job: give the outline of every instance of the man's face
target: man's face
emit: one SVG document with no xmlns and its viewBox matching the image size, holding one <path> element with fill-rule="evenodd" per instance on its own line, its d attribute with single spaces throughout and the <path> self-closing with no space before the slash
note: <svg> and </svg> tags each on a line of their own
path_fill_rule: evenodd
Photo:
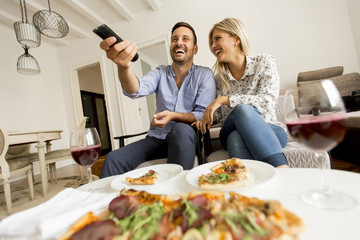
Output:
<svg viewBox="0 0 360 240">
<path fill-rule="evenodd" d="M 183 64 L 193 60 L 193 56 L 197 53 L 197 45 L 194 46 L 194 36 L 192 32 L 189 28 L 185 27 L 179 27 L 173 32 L 171 37 L 170 54 L 172 59 L 174 63 L 179 64 Z"/>
</svg>

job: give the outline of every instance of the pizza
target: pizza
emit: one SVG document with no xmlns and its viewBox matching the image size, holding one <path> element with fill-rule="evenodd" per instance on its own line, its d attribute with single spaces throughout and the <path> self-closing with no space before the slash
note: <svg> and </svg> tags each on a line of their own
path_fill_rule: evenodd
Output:
<svg viewBox="0 0 360 240">
<path fill-rule="evenodd" d="M 215 173 L 222 174 L 229 174 L 235 177 L 240 178 L 247 177 L 248 171 L 248 170 L 243 163 L 239 158 L 230 158 L 232 159 L 228 159 L 218 164 L 217 164 L 211 168 L 211 171 Z"/>
<path fill-rule="evenodd" d="M 156 239 L 177 240 L 187 240 L 192 239 L 196 240 L 233 239 L 237 240 L 244 239 L 270 240 L 279 239 L 297 239 L 303 228 L 303 222 L 298 216 L 284 208 L 279 201 L 261 200 L 257 198 L 249 198 L 234 192 L 225 193 L 218 191 L 207 191 L 191 192 L 170 196 L 153 194 L 143 191 L 138 191 L 130 189 L 122 189 L 119 195 L 110 202 L 108 208 L 97 218 L 89 214 L 85 215 L 64 234 L 61 240 L 71 239 L 75 240 L 90 239 L 152 240 Z"/>
<path fill-rule="evenodd" d="M 158 179 L 158 173 L 153 170 L 149 170 L 148 172 L 141 176 L 136 178 L 126 177 L 125 180 L 131 184 L 138 185 L 152 185 L 156 183 Z"/>
<path fill-rule="evenodd" d="M 245 166 L 242 161 L 238 158 L 232 158 L 221 162 L 210 168 L 211 172 L 199 176 L 198 183 L 201 188 L 206 189 L 228 189 L 246 186 L 253 181 L 248 177 L 249 171 Z"/>
</svg>

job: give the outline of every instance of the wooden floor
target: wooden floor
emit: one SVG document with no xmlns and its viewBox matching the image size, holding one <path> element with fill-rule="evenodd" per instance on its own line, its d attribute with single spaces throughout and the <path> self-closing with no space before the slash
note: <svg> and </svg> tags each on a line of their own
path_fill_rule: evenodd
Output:
<svg viewBox="0 0 360 240">
<path fill-rule="evenodd" d="M 333 156 L 332 160 L 333 164 L 333 169 L 344 170 L 353 172 L 360 173 L 360 161 L 357 162 L 353 161 L 355 162 L 346 161 L 341 159 L 335 158 Z"/>
</svg>

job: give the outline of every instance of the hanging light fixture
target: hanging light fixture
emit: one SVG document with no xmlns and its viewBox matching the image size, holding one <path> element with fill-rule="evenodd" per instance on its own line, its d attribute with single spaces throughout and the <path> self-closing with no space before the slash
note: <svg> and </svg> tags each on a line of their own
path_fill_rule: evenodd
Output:
<svg viewBox="0 0 360 240">
<path fill-rule="evenodd" d="M 67 23 L 63 17 L 57 13 L 51 10 L 50 5 L 50 0 L 48 0 L 49 10 L 41 10 L 37 12 L 33 15 L 33 21 L 36 28 L 43 34 L 48 37 L 53 38 L 60 38 L 64 37 L 68 34 L 69 30 L 68 24 Z"/>
<path fill-rule="evenodd" d="M 39 65 L 34 57 L 28 53 L 28 51 L 29 47 L 27 45 L 23 46 L 25 53 L 18 58 L 17 65 L 17 71 L 22 74 L 31 75 L 39 74 L 40 73 L 40 69 Z"/>
<path fill-rule="evenodd" d="M 32 23 L 28 22 L 27 15 L 26 3 L 25 0 L 24 1 L 24 5 L 22 4 L 22 0 L 20 0 L 20 4 L 22 21 L 16 21 L 13 26 L 14 26 L 15 33 L 17 38 L 17 41 L 24 46 L 26 45 L 30 47 L 36 47 L 40 46 L 41 42 L 40 33 L 35 27 Z M 24 22 L 24 18 L 25 16 L 25 20 Z"/>
</svg>

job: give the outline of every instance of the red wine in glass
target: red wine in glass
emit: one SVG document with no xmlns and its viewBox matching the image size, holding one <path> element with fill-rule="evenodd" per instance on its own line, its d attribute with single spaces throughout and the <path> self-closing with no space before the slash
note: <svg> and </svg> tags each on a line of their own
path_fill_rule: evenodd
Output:
<svg viewBox="0 0 360 240">
<path fill-rule="evenodd" d="M 331 115 L 324 115 L 314 116 L 306 118 L 301 118 L 288 120 L 286 123 L 289 131 L 292 136 L 299 141 L 309 148 L 316 150 L 324 150 L 329 151 L 342 141 L 346 133 L 347 128 L 346 121 L 346 116 L 343 114 L 335 114 Z"/>
<path fill-rule="evenodd" d="M 92 166 L 97 160 L 100 155 L 101 149 L 101 145 L 96 145 L 92 146 L 88 146 L 84 148 L 74 149 L 71 150 L 71 153 L 74 160 L 80 165 L 86 167 Z"/>
<path fill-rule="evenodd" d="M 91 167 L 97 160 L 100 155 L 101 147 L 101 143 L 100 138 L 96 129 L 97 128 L 83 128 L 85 129 L 80 129 L 73 131 L 70 135 L 70 149 L 72 156 L 76 163 L 86 168 L 88 173 L 89 185 L 89 191 L 93 193 L 92 180 Z"/>
<path fill-rule="evenodd" d="M 298 92 L 299 96 L 298 107 L 292 111 L 288 112 L 286 118 L 286 124 L 290 134 L 299 142 L 309 149 L 313 150 L 322 170 L 320 173 L 320 177 L 322 185 L 321 188 L 310 189 L 300 193 L 300 198 L 307 204 L 320 208 L 332 210 L 347 210 L 355 208 L 358 204 L 357 200 L 350 195 L 339 191 L 332 190 L 330 186 L 326 184 L 323 178 L 324 171 L 324 155 L 332 149 L 343 140 L 347 129 L 347 118 L 345 108 L 340 95 L 334 83 L 330 80 L 322 80 L 320 81 L 310 81 L 298 84 Z M 291 92 L 286 93 L 290 96 Z"/>
</svg>

